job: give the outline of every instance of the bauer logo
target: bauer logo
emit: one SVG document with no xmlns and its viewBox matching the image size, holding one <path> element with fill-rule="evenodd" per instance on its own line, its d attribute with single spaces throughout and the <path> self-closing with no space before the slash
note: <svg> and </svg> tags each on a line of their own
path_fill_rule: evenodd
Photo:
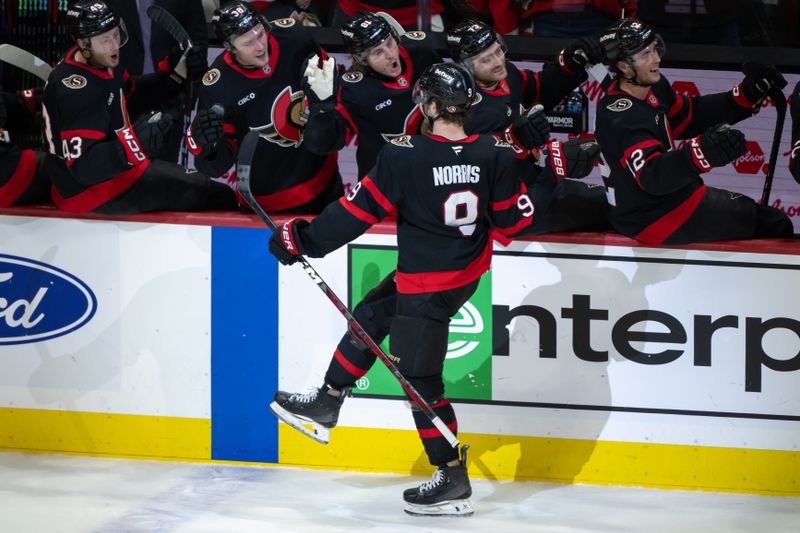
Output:
<svg viewBox="0 0 800 533">
<path fill-rule="evenodd" d="M 479 400 L 490 400 L 492 391 L 492 319 L 491 276 L 485 274 L 474 294 L 451 319 L 444 368 L 444 376 L 448 398 Z M 390 282 L 384 280 L 395 269 L 397 262 L 397 252 L 395 247 L 350 245 L 350 309 L 372 292 L 370 299 L 380 301 L 392 296 L 394 292 Z M 378 361 L 358 384 L 358 393 L 377 395 L 404 396 L 396 378 Z M 389 354 L 390 340 L 388 337 L 381 345 L 385 353 Z"/>
<path fill-rule="evenodd" d="M 0 345 L 17 344 L 37 342 L 65 335 L 85 325 L 95 315 L 97 304 L 95 296 L 84 282 L 67 272 L 47 264 L 25 258 L 6 255 L 0 255 Z"/>
</svg>

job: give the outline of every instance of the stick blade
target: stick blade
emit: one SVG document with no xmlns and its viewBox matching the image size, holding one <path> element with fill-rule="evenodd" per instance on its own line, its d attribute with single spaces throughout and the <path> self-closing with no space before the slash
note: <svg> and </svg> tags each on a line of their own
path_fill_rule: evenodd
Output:
<svg viewBox="0 0 800 533">
<path fill-rule="evenodd" d="M 191 42 L 189 34 L 179 21 L 168 11 L 162 7 L 157 5 L 152 5 L 147 8 L 146 13 L 149 19 L 164 30 L 178 43 Z"/>
<path fill-rule="evenodd" d="M 16 46 L 6 43 L 0 45 L 0 60 L 21 69 L 34 75 L 43 81 L 47 81 L 52 69 L 50 65 L 44 61 L 27 51 Z"/>
</svg>

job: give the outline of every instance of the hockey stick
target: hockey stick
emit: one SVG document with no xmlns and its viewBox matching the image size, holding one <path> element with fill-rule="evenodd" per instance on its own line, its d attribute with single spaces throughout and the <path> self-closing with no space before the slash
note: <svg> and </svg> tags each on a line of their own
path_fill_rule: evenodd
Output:
<svg viewBox="0 0 800 533">
<path fill-rule="evenodd" d="M 180 45 L 186 44 L 188 49 L 192 47 L 192 41 L 187 31 L 171 13 L 162 7 L 157 5 L 151 5 L 145 12 L 152 22 L 160 27 L 165 31 Z M 184 168 L 188 168 L 188 147 L 185 141 L 186 134 L 190 126 L 192 110 L 193 110 L 195 98 L 195 92 L 194 81 L 190 79 L 186 71 L 186 81 L 188 85 L 188 93 L 184 102 L 183 131 L 180 153 L 181 164 Z"/>
<path fill-rule="evenodd" d="M 17 67 L 30 73 L 42 80 L 47 81 L 52 68 L 49 64 L 27 51 L 10 44 L 2 44 L 0 47 L 0 60 Z"/>
<path fill-rule="evenodd" d="M 780 145 L 787 109 L 787 103 L 786 98 L 780 88 L 774 86 L 768 93 L 776 108 L 777 118 L 768 165 L 768 168 L 761 199 L 760 204 L 764 206 L 768 205 Z"/>
<path fill-rule="evenodd" d="M 358 322 L 345 305 L 329 287 L 304 257 L 300 256 L 298 261 L 305 272 L 323 292 L 348 322 L 349 329 L 355 333 L 386 366 L 399 382 L 414 403 L 418 405 L 435 426 L 454 448 L 458 447 L 459 440 L 401 373 L 397 367 L 389 358 Z M 281 231 L 264 209 L 259 205 L 252 193 L 250 186 L 251 165 L 259 137 L 258 131 L 250 131 L 244 138 L 239 149 L 236 168 L 236 179 L 238 192 L 246 202 L 272 231 Z"/>
</svg>

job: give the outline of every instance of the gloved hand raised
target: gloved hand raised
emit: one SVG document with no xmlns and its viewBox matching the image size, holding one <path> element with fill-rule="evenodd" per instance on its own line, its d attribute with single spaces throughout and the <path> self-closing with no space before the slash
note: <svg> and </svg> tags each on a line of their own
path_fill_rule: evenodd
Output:
<svg viewBox="0 0 800 533">
<path fill-rule="evenodd" d="M 207 59 L 207 48 L 203 46 L 194 45 L 189 41 L 183 41 L 174 47 L 170 53 L 159 65 L 159 70 L 166 72 L 178 83 L 182 83 L 188 78 L 199 80 L 208 68 Z"/>
<path fill-rule="evenodd" d="M 739 130 L 731 128 L 729 124 L 721 124 L 710 128 L 700 135 L 688 140 L 684 145 L 682 149 L 690 162 L 699 172 L 708 172 L 714 167 L 719 167 L 727 165 L 743 155 L 746 149 L 745 135 Z"/>
<path fill-rule="evenodd" d="M 746 76 L 739 86 L 741 91 L 745 98 L 754 104 L 760 105 L 774 86 L 781 90 L 786 87 L 787 82 L 774 65 L 766 65 L 753 62 L 745 62 L 742 67 L 742 71 Z"/>
<path fill-rule="evenodd" d="M 335 60 L 332 56 L 321 62 L 318 54 L 314 54 L 305 60 L 303 71 L 303 89 L 310 102 L 314 103 L 325 101 L 335 96 L 338 88 L 338 75 Z"/>
<path fill-rule="evenodd" d="M 512 147 L 517 157 L 523 159 L 528 156 L 529 151 L 542 145 L 549 139 L 550 131 L 551 127 L 545 116 L 542 105 L 536 105 L 531 107 L 528 111 L 523 113 L 505 130 L 504 135 L 505 139 Z"/>
<path fill-rule="evenodd" d="M 198 111 L 191 125 L 191 137 L 197 146 L 203 149 L 212 148 L 222 139 L 223 133 L 223 126 L 224 108 L 219 104 L 214 104 L 208 109 L 203 109 Z"/>
<path fill-rule="evenodd" d="M 558 57 L 559 65 L 574 74 L 580 74 L 584 72 L 587 64 L 592 65 L 602 62 L 604 56 L 602 47 L 598 39 L 593 37 L 582 37 L 572 41 L 565 49 L 561 51 Z"/>
<path fill-rule="evenodd" d="M 592 170 L 600 155 L 600 146 L 594 139 L 581 139 L 577 138 L 565 142 L 553 140 L 546 144 L 547 154 L 546 163 L 550 165 L 556 179 L 573 178 L 579 179 L 587 176 Z"/>
<path fill-rule="evenodd" d="M 269 251 L 281 264 L 288 265 L 294 264 L 304 252 L 299 233 L 303 228 L 309 225 L 308 221 L 299 218 L 290 220 L 274 230 L 269 241 Z"/>
<path fill-rule="evenodd" d="M 133 126 L 134 133 L 138 139 L 142 149 L 150 158 L 155 158 L 159 153 L 164 145 L 166 136 L 172 126 L 173 122 L 172 116 L 167 113 L 158 112 L 151 115 L 143 115 L 137 119 Z"/>
</svg>

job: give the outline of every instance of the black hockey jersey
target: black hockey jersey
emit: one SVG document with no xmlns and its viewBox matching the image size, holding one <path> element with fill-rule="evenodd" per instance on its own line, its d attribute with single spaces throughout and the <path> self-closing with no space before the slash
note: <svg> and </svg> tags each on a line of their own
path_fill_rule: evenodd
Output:
<svg viewBox="0 0 800 533">
<path fill-rule="evenodd" d="M 441 291 L 466 285 L 481 276 L 490 266 L 492 251 L 492 236 L 497 235 L 501 241 L 531 224 L 534 208 L 519 177 L 532 168 L 530 162 L 516 159 L 510 147 L 498 137 L 473 135 L 455 142 L 432 134 L 428 136 L 402 136 L 394 139 L 384 147 L 373 170 L 361 180 L 347 197 L 331 204 L 307 227 L 301 230 L 300 238 L 306 254 L 312 257 L 320 257 L 352 240 L 391 213 L 396 212 L 398 245 L 397 288 L 400 293 L 417 293 Z"/>
<path fill-rule="evenodd" d="M 733 124 L 750 116 L 754 111 L 753 103 L 744 99 L 737 87 L 733 91 L 698 97 L 690 97 L 676 93 L 663 75 L 642 101 L 621 90 L 617 80 L 613 81 L 597 107 L 596 136 L 610 171 L 604 179 L 610 211 L 609 218 L 614 228 L 621 233 L 649 244 L 660 244 L 683 224 L 696 209 L 705 191 L 705 185 L 687 149 L 676 149 L 675 139 L 685 139 L 696 136 L 708 128 L 723 122 Z"/>
<path fill-rule="evenodd" d="M 340 150 L 356 136 L 358 145 L 356 155 L 359 177 L 363 177 L 374 165 L 379 151 L 390 139 L 409 133 L 417 133 L 422 116 L 414 112 L 416 108 L 411 96 L 413 87 L 422 72 L 431 65 L 440 62 L 441 58 L 433 49 L 430 37 L 419 31 L 411 31 L 401 37 L 399 51 L 404 68 L 396 79 L 388 79 L 370 71 L 366 73 L 350 70 L 342 75 L 335 108 L 333 114 L 322 108 L 325 104 L 311 104 L 309 119 L 305 129 L 305 139 L 309 150 L 321 154 Z"/>
<path fill-rule="evenodd" d="M 251 185 L 255 198 L 265 210 L 272 212 L 293 208 L 306 203 L 320 194 L 333 179 L 339 180 L 336 152 L 321 156 L 309 151 L 304 144 L 305 96 L 302 90 L 302 64 L 308 56 L 315 53 L 325 56 L 313 39 L 311 33 L 292 19 L 280 19 L 272 22 L 272 28 L 268 34 L 269 63 L 261 69 L 245 69 L 238 65 L 227 51 L 217 57 L 203 78 L 199 96 L 198 109 L 206 109 L 218 103 L 225 107 L 224 128 L 225 139 L 213 151 L 196 146 L 189 130 L 187 142 L 195 157 L 197 169 L 211 176 L 220 176 L 234 165 L 239 143 L 250 130 L 259 130 L 260 138 L 252 166 Z"/>
<path fill-rule="evenodd" d="M 135 114 L 135 110 L 130 108 L 128 100 L 136 95 L 137 104 L 145 109 L 154 103 L 147 100 L 160 95 L 151 89 L 157 85 L 163 98 L 177 93 L 178 85 L 155 74 L 141 77 L 142 85 L 149 85 L 147 89 L 139 88 L 121 64 L 114 68 L 96 69 L 74 60 L 77 48 L 72 48 L 51 73 L 45 87 L 43 112 L 49 151 L 52 156 L 47 158 L 46 169 L 53 183 L 52 199 L 64 211 L 80 213 L 94 210 L 129 189 L 139 178 L 149 165 L 149 158 L 144 152 L 129 122 L 128 113 Z"/>
<path fill-rule="evenodd" d="M 501 81 L 495 89 L 490 90 L 479 88 L 477 101 L 471 108 L 471 116 L 464 127 L 467 133 L 500 133 L 519 116 L 523 108 L 527 108 L 536 103 L 541 103 L 546 111 L 551 109 L 586 79 L 586 74 L 576 76 L 562 69 L 555 63 L 547 63 L 541 71 L 536 73 L 526 69 L 520 69 L 507 60 L 506 65 L 508 75 L 505 80 Z"/>
<path fill-rule="evenodd" d="M 37 158 L 33 150 L 22 145 L 17 140 L 29 132 L 34 123 L 33 116 L 41 102 L 42 96 L 41 90 L 30 90 L 13 93 L 3 92 L 0 96 L 3 100 L 3 105 L 7 112 L 6 129 L 0 128 L 0 208 L 14 205 L 23 198 L 31 186 L 37 169 Z"/>
</svg>

